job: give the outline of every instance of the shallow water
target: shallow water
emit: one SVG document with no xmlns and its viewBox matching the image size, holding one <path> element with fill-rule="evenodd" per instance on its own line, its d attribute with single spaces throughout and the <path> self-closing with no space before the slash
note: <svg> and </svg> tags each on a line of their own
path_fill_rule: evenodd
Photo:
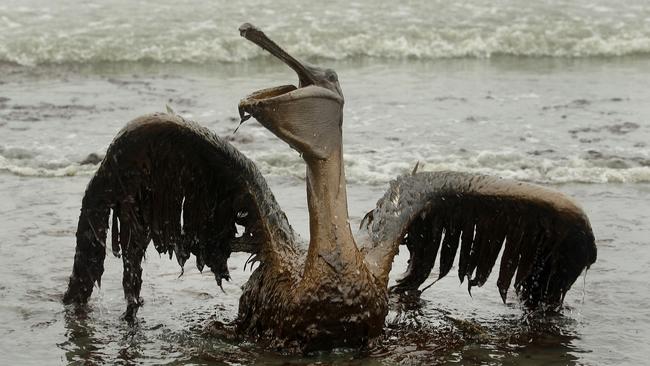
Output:
<svg viewBox="0 0 650 366">
<path fill-rule="evenodd" d="M 206 2 L 189 7 L 176 2 L 136 3 L 115 0 L 105 3 L 57 1 L 54 5 L 41 0 L 9 1 L 0 4 L 0 364 L 309 364 L 313 363 L 376 364 L 492 364 L 497 365 L 644 364 L 650 340 L 650 297 L 645 272 L 650 265 L 650 90 L 650 7 L 643 1 L 628 2 L 547 0 L 527 8 L 508 0 L 487 5 L 477 1 L 439 2 L 410 2 L 388 9 L 370 0 L 309 7 L 277 2 L 273 5 Z M 260 167 L 295 229 L 306 238 L 308 225 L 303 163 L 297 154 L 251 119 L 232 135 L 239 122 L 236 105 L 244 95 L 260 88 L 295 82 L 294 74 L 244 41 L 235 32 L 241 21 L 256 22 L 302 58 L 337 70 L 345 96 L 344 144 L 351 220 L 353 227 L 383 194 L 389 180 L 409 170 L 419 161 L 423 170 L 447 169 L 486 173 L 544 184 L 573 196 L 590 216 L 598 247 L 598 260 L 568 294 L 561 315 L 545 318 L 525 317 L 513 296 L 503 306 L 493 279 L 470 295 L 452 274 L 423 293 L 420 306 L 389 313 L 385 337 L 367 350 L 341 350 L 305 356 L 269 349 L 219 333 L 211 324 L 235 319 L 240 287 L 251 272 L 242 268 L 247 256 L 233 255 L 229 262 L 232 279 L 221 292 L 210 273 L 200 274 L 190 259 L 181 278 L 177 263 L 151 250 L 147 253 L 142 294 L 145 300 L 136 328 L 118 320 L 125 307 L 121 290 L 121 261 L 108 255 L 101 288 L 95 290 L 87 313 L 64 307 L 60 301 L 72 267 L 76 224 L 83 191 L 97 165 L 80 163 L 91 154 L 102 156 L 115 133 L 128 121 L 141 114 L 165 110 L 165 105 L 225 136 Z M 407 268 L 404 253 L 395 260 L 393 279 Z"/>
<path fill-rule="evenodd" d="M 493 279 L 470 296 L 452 275 L 423 293 L 423 306 L 415 312 L 391 313 L 389 332 L 383 344 L 362 352 L 345 350 L 306 357 L 280 353 L 204 333 L 212 320 L 229 321 L 235 317 L 240 287 L 250 273 L 243 270 L 244 255 L 230 259 L 232 279 L 221 293 L 210 274 L 200 274 L 189 262 L 182 278 L 176 263 L 150 250 L 144 268 L 143 307 L 139 313 L 141 323 L 132 329 L 118 319 L 124 308 L 121 287 L 121 261 L 109 256 L 101 287 L 93 295 L 88 314 L 77 314 L 59 303 L 72 265 L 76 221 L 83 190 L 96 166 L 76 164 L 90 153 L 102 154 L 116 131 L 130 118 L 171 105 L 178 113 L 198 120 L 223 136 L 231 136 L 235 145 L 253 158 L 264 172 L 293 226 L 306 237 L 307 223 L 302 163 L 298 155 L 251 120 L 234 135 L 237 99 L 254 89 L 293 81 L 293 76 L 279 65 L 255 62 L 242 66 L 207 67 L 172 65 L 47 66 L 35 69 L 4 65 L 1 92 L 0 197 L 1 363 L 40 364 L 90 361 L 98 363 L 274 363 L 348 362 L 352 364 L 384 364 L 420 362 L 514 364 L 639 364 L 645 361 L 645 348 L 650 340 L 647 283 L 643 273 L 650 263 L 647 241 L 650 226 L 647 140 L 649 135 L 646 60 L 637 58 L 613 61 L 506 59 L 423 62 L 335 62 L 347 100 L 344 127 L 351 214 L 354 225 L 382 194 L 389 179 L 410 169 L 418 160 L 429 170 L 444 168 L 485 172 L 548 184 L 577 198 L 590 216 L 599 247 L 599 260 L 568 294 L 562 316 L 527 322 L 513 298 L 502 305 Z M 442 347 L 443 339 L 469 338 L 455 347 Z M 393 276 L 405 270 L 405 256 L 398 257 Z"/>
</svg>

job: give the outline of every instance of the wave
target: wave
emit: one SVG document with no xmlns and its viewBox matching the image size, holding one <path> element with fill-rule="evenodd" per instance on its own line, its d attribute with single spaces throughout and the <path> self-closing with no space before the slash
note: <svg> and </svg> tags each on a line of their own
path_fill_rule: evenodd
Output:
<svg viewBox="0 0 650 366">
<path fill-rule="evenodd" d="M 448 170 L 486 174 L 525 181 L 548 184 L 574 183 L 597 184 L 626 183 L 650 183 L 650 159 L 634 157 L 628 158 L 595 154 L 584 157 L 556 158 L 548 158 L 510 151 L 480 151 L 461 155 L 433 156 L 419 160 L 419 171 L 433 171 Z M 0 171 L 19 176 L 41 177 L 46 178 L 55 177 L 88 176 L 94 174 L 98 166 L 87 162 L 74 162 L 64 159 L 48 160 L 39 155 L 35 155 L 13 149 L 6 149 L 0 156 Z M 346 153 L 346 173 L 349 184 L 382 185 L 400 175 L 411 171 L 416 162 L 405 159 L 396 162 L 393 154 L 384 154 L 379 153 L 370 154 Z M 305 169 L 304 163 L 297 153 L 291 152 L 264 152 L 242 151 L 252 159 L 265 176 L 304 179 Z"/>
<path fill-rule="evenodd" d="M 80 162 L 72 162 L 66 159 L 45 159 L 33 153 L 20 149 L 9 149 L 4 151 L 0 155 L 0 172 L 5 172 L 17 176 L 40 177 L 46 178 L 55 177 L 68 177 L 82 175 L 91 175 L 96 171 L 97 166 Z"/>
<path fill-rule="evenodd" d="M 290 52 L 306 59 L 320 58 L 338 60 L 365 58 L 429 60 L 451 58 L 489 58 L 495 56 L 553 57 L 568 58 L 629 56 L 650 54 L 650 35 L 643 34 L 635 35 L 624 34 L 605 37 L 595 34 L 578 38 L 567 38 L 562 35 L 551 36 L 541 33 L 500 31 L 490 34 L 459 34 L 447 40 L 439 34 L 431 34 L 426 37 L 411 38 L 405 35 L 383 36 L 379 37 L 369 34 L 358 34 L 328 40 L 326 44 L 310 40 L 294 43 L 287 47 Z M 139 40 L 126 41 L 121 38 L 100 40 L 86 39 L 75 40 L 63 39 L 27 39 L 20 43 L 9 46 L 0 44 L 0 62 L 31 66 L 43 64 L 108 63 L 131 62 L 207 64 L 216 63 L 231 63 L 254 59 L 271 59 L 268 55 L 239 44 L 241 40 L 218 40 L 202 38 L 175 44 L 161 41 Z"/>
<path fill-rule="evenodd" d="M 527 4 L 514 0 L 505 0 L 495 3 L 470 0 L 454 2 L 437 1 L 415 2 L 393 7 L 370 0 L 361 0 L 351 3 L 335 0 L 330 4 L 298 4 L 278 0 L 274 5 L 256 4 L 257 0 L 244 0 L 249 4 L 197 1 L 193 5 L 145 0 L 135 3 L 106 0 L 110 4 L 96 5 L 97 9 L 81 9 L 73 3 L 50 7 L 38 6 L 19 8 L 0 5 L 0 61 L 25 65 L 78 63 L 137 62 L 174 63 L 209 63 L 234 62 L 270 57 L 240 38 L 236 29 L 245 20 L 259 20 L 259 25 L 292 53 L 304 58 L 348 59 L 365 57 L 395 59 L 486 58 L 498 55 L 537 57 L 579 57 L 641 55 L 650 54 L 650 9 L 640 0 L 632 0 L 619 4 L 611 0 L 552 0 Z M 257 8 L 262 8 L 267 17 L 258 16 Z M 340 10 L 332 13 L 331 6 Z"/>
</svg>

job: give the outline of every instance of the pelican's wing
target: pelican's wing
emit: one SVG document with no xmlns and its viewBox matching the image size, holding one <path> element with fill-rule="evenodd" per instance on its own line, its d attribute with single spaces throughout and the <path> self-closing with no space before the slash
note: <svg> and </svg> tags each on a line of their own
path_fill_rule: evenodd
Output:
<svg viewBox="0 0 650 366">
<path fill-rule="evenodd" d="M 362 224 L 362 234 L 366 237 L 363 249 L 366 253 L 366 260 L 373 273 L 387 283 L 393 259 L 400 244 L 405 244 L 410 252 L 409 268 L 394 290 L 416 290 L 427 278 L 439 257 L 439 279 L 448 274 L 459 251 L 458 274 L 461 281 L 467 279 L 470 292 L 472 286 L 483 286 L 502 251 L 497 285 L 504 301 L 513 276 L 515 289 L 526 306 L 534 307 L 542 304 L 559 305 L 578 276 L 596 260 L 596 248 L 590 224 L 583 211 L 571 200 L 560 193 L 535 185 L 487 176 L 452 172 L 425 172 L 400 176 L 390 183 L 390 187 L 375 209 L 367 214 Z"/>
<path fill-rule="evenodd" d="M 133 265 L 126 256 L 132 252 L 136 262 L 140 260 L 148 243 L 152 240 L 158 252 L 176 256 L 181 267 L 191 254 L 195 255 L 198 269 L 209 266 L 218 282 L 229 277 L 226 261 L 232 251 L 244 251 L 254 254 L 256 259 L 264 261 L 273 260 L 287 252 L 294 252 L 294 233 L 261 174 L 252 162 L 232 146 L 203 127 L 172 114 L 154 114 L 141 117 L 131 122 L 116 136 L 98 170 L 90 182 L 84 195 L 77 231 L 77 244 L 73 271 L 64 301 L 82 303 L 90 296 L 94 282 L 99 283 L 103 270 L 109 214 L 112 209 L 112 248 L 114 255 L 125 255 L 125 266 Z"/>
</svg>

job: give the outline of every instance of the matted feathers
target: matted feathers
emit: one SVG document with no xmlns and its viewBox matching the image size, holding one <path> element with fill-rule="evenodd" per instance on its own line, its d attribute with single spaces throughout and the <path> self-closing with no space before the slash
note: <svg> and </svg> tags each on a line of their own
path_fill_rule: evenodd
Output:
<svg viewBox="0 0 650 366">
<path fill-rule="evenodd" d="M 283 251 L 294 251 L 294 234 L 265 181 L 253 163 L 227 142 L 220 139 L 208 130 L 179 116 L 170 114 L 152 114 L 132 121 L 116 136 L 97 172 L 89 184 L 83 199 L 77 234 L 77 245 L 74 268 L 64 302 L 85 302 L 90 295 L 95 282 L 99 284 L 103 270 L 109 214 L 112 210 L 112 250 L 115 255 L 125 255 L 152 242 L 158 252 L 176 256 L 181 268 L 192 253 L 196 258 L 196 265 L 201 271 L 206 264 L 214 273 L 218 283 L 229 277 L 226 261 L 232 251 L 246 251 L 254 254 L 257 260 L 270 260 Z M 237 233 L 237 225 L 244 227 L 244 232 Z M 140 265 L 126 261 L 125 265 Z"/>
<path fill-rule="evenodd" d="M 530 307 L 537 307 L 543 304 L 554 307 L 561 304 L 566 293 L 582 271 L 596 261 L 596 247 L 588 219 L 578 206 L 562 194 L 539 186 L 486 176 L 452 172 L 425 172 L 400 176 L 391 183 L 389 190 L 362 222 L 362 230 L 366 230 L 370 241 L 366 247 L 367 257 L 377 263 L 377 273 L 388 273 L 399 245 L 405 244 L 411 254 L 407 271 L 393 289 L 397 291 L 416 290 L 429 276 L 439 256 L 439 280 L 448 274 L 458 253 L 458 275 L 461 282 L 467 280 L 469 293 L 473 286 L 482 286 L 490 275 L 500 254 L 497 285 L 504 303 L 514 276 L 514 287 L 524 304 Z"/>
</svg>

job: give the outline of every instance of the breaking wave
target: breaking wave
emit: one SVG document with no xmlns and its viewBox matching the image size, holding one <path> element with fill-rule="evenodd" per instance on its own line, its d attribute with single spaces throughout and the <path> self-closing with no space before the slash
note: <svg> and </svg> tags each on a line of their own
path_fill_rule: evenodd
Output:
<svg viewBox="0 0 650 366">
<path fill-rule="evenodd" d="M 549 184 L 574 183 L 605 184 L 610 183 L 650 183 L 650 160 L 643 160 L 639 158 L 596 157 L 545 158 L 514 152 L 479 151 L 481 152 L 459 155 L 433 156 L 420 160 L 419 171 L 451 170 L 456 171 L 479 173 L 526 181 Z M 48 160 L 41 156 L 9 149 L 0 154 L 0 171 L 20 176 L 49 177 L 90 176 L 96 171 L 97 165 L 75 162 L 65 159 Z M 348 183 L 376 185 L 384 184 L 397 176 L 411 171 L 417 161 L 395 161 L 393 154 L 363 154 L 347 153 L 345 165 Z M 305 166 L 299 155 L 294 152 L 266 152 L 244 151 L 256 164 L 265 176 L 290 177 L 304 179 Z"/>
<path fill-rule="evenodd" d="M 0 150 L 0 172 L 6 172 L 18 176 L 41 177 L 61 177 L 81 175 L 91 175 L 96 171 L 97 166 L 90 164 L 83 164 L 80 162 L 72 162 L 67 159 L 47 159 L 37 154 L 23 149 L 14 148 L 12 149 Z"/>
<path fill-rule="evenodd" d="M 132 4 L 115 0 L 84 7 L 63 2 L 54 7 L 38 4 L 41 0 L 29 0 L 32 6 L 16 7 L 0 6 L 0 61 L 27 65 L 71 63 L 140 62 L 173 63 L 218 63 L 270 57 L 238 37 L 237 26 L 246 20 L 256 22 L 291 52 L 305 58 L 349 59 L 363 57 L 396 59 L 483 58 L 500 55 L 536 57 L 581 57 L 650 54 L 650 8 L 641 1 L 631 0 L 620 5 L 612 0 L 552 0 L 527 4 L 512 0 L 495 3 L 468 0 L 455 2 L 430 1 L 391 6 L 371 0 L 362 0 L 352 3 L 335 0 L 329 4 L 297 4 L 280 0 L 272 5 L 247 0 L 244 4 L 201 1 L 190 5 L 184 3 L 143 1 Z"/>
<path fill-rule="evenodd" d="M 375 36 L 369 33 L 362 33 L 330 39 L 325 45 L 312 39 L 293 43 L 286 48 L 292 53 L 305 58 L 322 58 L 340 60 L 365 57 L 391 59 L 435 59 L 468 57 L 473 58 L 487 58 L 498 55 L 536 57 L 567 57 L 618 56 L 650 54 L 650 34 L 627 34 L 606 36 L 590 34 L 579 37 L 568 37 L 562 34 L 550 35 L 529 30 L 520 31 L 500 29 L 490 33 L 462 32 L 446 35 L 442 32 L 433 32 L 417 37 L 401 34 Z M 0 61 L 25 65 L 80 63 L 141 62 L 166 63 L 189 63 L 198 64 L 226 62 L 230 63 L 251 59 L 271 58 L 260 51 L 249 48 L 238 39 L 214 39 L 204 36 L 188 41 L 165 42 L 165 40 L 110 38 L 100 39 L 58 39 L 45 37 L 25 39 L 10 45 L 0 45 Z"/>
</svg>

